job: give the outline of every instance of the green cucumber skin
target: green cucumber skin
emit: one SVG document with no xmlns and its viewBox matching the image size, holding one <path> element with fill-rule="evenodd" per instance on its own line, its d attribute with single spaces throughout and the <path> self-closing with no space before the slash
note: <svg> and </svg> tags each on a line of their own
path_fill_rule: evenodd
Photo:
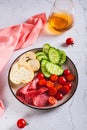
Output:
<svg viewBox="0 0 87 130">
<path fill-rule="evenodd" d="M 41 51 L 36 52 L 36 57 L 39 61 L 41 65 L 41 70 L 45 77 L 48 78 L 52 75 L 50 74 L 55 74 L 59 76 L 63 74 L 63 70 L 62 65 L 66 62 L 67 58 L 66 53 L 64 51 L 51 46 L 51 45 L 47 43 L 45 44 L 44 45 Z"/>
<path fill-rule="evenodd" d="M 63 65 L 66 61 L 67 57 L 66 58 L 66 54 L 62 49 L 60 52 L 60 58 L 59 65 Z"/>
<path fill-rule="evenodd" d="M 49 63 L 46 63 L 46 69 L 49 73 L 58 75 L 59 76 L 63 74 L 63 68 L 62 67 L 51 62 L 47 62 Z"/>
<path fill-rule="evenodd" d="M 45 55 L 38 55 L 36 58 L 40 61 L 44 59 L 48 60 L 48 57 Z"/>
<path fill-rule="evenodd" d="M 43 51 L 40 51 L 36 52 L 36 57 L 40 55 L 46 55 Z"/>
<path fill-rule="evenodd" d="M 53 47 L 52 46 L 49 50 L 48 54 L 49 60 L 53 63 L 58 64 L 60 59 L 60 56 L 57 50 Z"/>
<path fill-rule="evenodd" d="M 45 77 L 49 78 L 51 75 L 46 69 L 46 64 L 49 62 L 46 60 L 42 60 L 41 63 L 41 70 Z"/>
<path fill-rule="evenodd" d="M 46 43 L 43 45 L 43 51 L 45 54 L 49 54 L 48 53 L 50 47 L 50 44 Z"/>
</svg>

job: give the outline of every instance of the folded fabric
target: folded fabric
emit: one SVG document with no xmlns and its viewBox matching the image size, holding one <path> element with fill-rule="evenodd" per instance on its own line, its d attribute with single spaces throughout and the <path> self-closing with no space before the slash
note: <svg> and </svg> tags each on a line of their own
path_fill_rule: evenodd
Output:
<svg viewBox="0 0 87 130">
<path fill-rule="evenodd" d="M 4 106 L 1 100 L 0 101 L 0 117 L 3 115 L 4 111 Z"/>
<path fill-rule="evenodd" d="M 42 14 L 38 14 L 28 19 L 25 23 L 16 25 L 14 26 L 9 27 L 2 29 L 0 29 L 0 72 L 1 72 L 4 66 L 5 66 L 9 59 L 12 54 L 13 51 L 16 50 L 26 47 L 27 47 L 33 43 L 34 43 L 38 36 L 43 26 L 46 22 L 46 17 L 45 13 L 40 13 Z"/>
</svg>

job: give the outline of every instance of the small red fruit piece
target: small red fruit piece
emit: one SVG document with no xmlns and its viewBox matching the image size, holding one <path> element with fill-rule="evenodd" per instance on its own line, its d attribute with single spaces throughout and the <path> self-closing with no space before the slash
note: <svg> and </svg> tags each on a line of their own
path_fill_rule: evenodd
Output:
<svg viewBox="0 0 87 130">
<path fill-rule="evenodd" d="M 38 86 L 41 87 L 42 87 L 46 85 L 46 81 L 43 77 L 43 79 L 40 79 L 38 82 Z"/>
<path fill-rule="evenodd" d="M 70 70 L 69 69 L 65 69 L 64 71 L 64 75 L 67 76 L 69 73 L 70 75 Z"/>
<path fill-rule="evenodd" d="M 74 42 L 73 38 L 67 38 L 66 40 L 66 44 L 69 45 L 73 45 L 74 43 Z"/>
<path fill-rule="evenodd" d="M 62 85 L 58 83 L 59 84 L 55 84 L 55 87 L 57 90 L 58 91 L 64 87 Z"/>
<path fill-rule="evenodd" d="M 44 76 L 40 71 L 37 75 L 38 80 L 39 79 L 43 79 L 44 77 Z"/>
<path fill-rule="evenodd" d="M 67 81 L 70 81 L 68 82 L 74 81 L 75 77 L 72 73 L 68 74 L 66 77 Z"/>
<path fill-rule="evenodd" d="M 17 123 L 17 127 L 19 128 L 23 128 L 27 125 L 29 124 L 25 121 L 26 120 L 22 118 L 18 120 Z"/>
<path fill-rule="evenodd" d="M 54 83 L 52 81 L 48 80 L 46 83 L 46 87 L 50 88 L 54 87 Z"/>
<path fill-rule="evenodd" d="M 53 88 L 49 88 L 49 95 L 52 96 L 56 95 L 57 94 L 57 90 L 56 87 L 51 87 Z"/>
<path fill-rule="evenodd" d="M 61 85 L 65 85 L 66 84 L 66 80 L 64 76 L 60 76 L 58 80 L 58 81 Z"/>
<path fill-rule="evenodd" d="M 63 99 L 63 97 L 62 93 L 58 93 L 56 96 L 57 100 L 59 100 Z"/>
<path fill-rule="evenodd" d="M 53 105 L 57 103 L 57 99 L 55 97 L 51 96 L 50 96 L 48 100 L 51 105 Z"/>
<path fill-rule="evenodd" d="M 64 85 L 62 91 L 60 92 L 64 95 L 68 94 L 70 91 L 70 87 L 68 85 Z"/>
<path fill-rule="evenodd" d="M 56 82 L 58 80 L 58 76 L 56 74 L 52 74 L 50 77 L 50 79 L 52 82 Z"/>
<path fill-rule="evenodd" d="M 70 88 L 71 90 L 72 86 L 71 82 L 67 82 L 66 86 L 67 84 Z"/>
</svg>

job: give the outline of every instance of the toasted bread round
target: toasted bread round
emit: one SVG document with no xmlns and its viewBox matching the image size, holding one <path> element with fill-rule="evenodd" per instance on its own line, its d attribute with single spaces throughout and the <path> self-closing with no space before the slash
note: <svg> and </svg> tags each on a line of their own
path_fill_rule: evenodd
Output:
<svg viewBox="0 0 87 130">
<path fill-rule="evenodd" d="M 31 81 L 32 81 L 32 80 L 34 77 L 34 71 L 33 73 L 32 69 L 27 69 L 27 68 L 23 66 L 19 66 L 18 62 L 17 64 L 16 62 L 12 67 L 10 74 L 10 78 L 11 82 L 15 83 L 13 84 L 27 83 Z"/>
<path fill-rule="evenodd" d="M 18 62 L 18 65 L 21 67 L 22 66 L 28 69 L 32 69 L 31 68 L 28 62 L 20 62 L 22 63 Z"/>
<path fill-rule="evenodd" d="M 36 54 L 34 52 L 30 51 L 24 54 L 19 58 L 18 63 L 20 66 L 23 66 L 29 69 L 31 68 L 34 72 L 35 71 L 39 70 L 40 66 L 40 64 L 38 60 L 36 58 Z"/>
<path fill-rule="evenodd" d="M 36 59 L 36 54 L 34 52 L 30 51 L 25 53 L 19 58 L 19 60 L 20 64 L 24 62 L 27 62 L 31 59 Z"/>
<path fill-rule="evenodd" d="M 40 66 L 40 62 L 36 59 L 31 59 L 33 60 L 29 60 L 28 63 L 30 67 L 33 71 L 35 71 L 39 70 Z"/>
</svg>

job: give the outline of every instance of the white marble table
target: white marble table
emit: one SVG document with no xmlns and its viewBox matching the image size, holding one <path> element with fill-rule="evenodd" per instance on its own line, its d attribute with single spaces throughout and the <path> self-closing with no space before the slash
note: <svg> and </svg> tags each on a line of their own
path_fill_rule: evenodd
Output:
<svg viewBox="0 0 87 130">
<path fill-rule="evenodd" d="M 4 114 L 0 120 L 0 130 L 18 130 L 16 123 L 17 120 L 22 117 L 26 119 L 29 123 L 29 125 L 23 129 L 26 130 L 87 130 L 87 37 L 87 1 L 85 0 L 73 0 L 75 7 L 75 23 L 73 27 L 73 28 L 59 36 L 55 36 L 41 35 L 39 37 L 35 43 L 27 48 L 14 52 L 9 62 L 0 75 L 0 98 L 4 102 L 5 108 L 5 110 Z M 46 111 L 37 110 L 35 109 L 29 108 L 18 102 L 12 94 L 9 88 L 8 83 L 8 72 L 11 64 L 18 55 L 27 50 L 30 49 L 38 47 L 42 47 L 42 45 L 47 42 L 58 48 L 63 49 L 66 53 L 72 60 L 76 66 L 78 71 L 79 78 L 78 87 L 76 92 L 72 98 L 66 103 L 60 107 L 52 110 Z M 16 24 L 24 22 L 26 19 L 33 15 L 43 12 L 45 12 L 48 16 L 53 3 L 53 0 L 25 0 L 27 1 L 21 0 L 0 0 L 0 28 L 2 28 Z M 63 43 L 67 37 L 73 37 L 75 42 L 75 44 L 71 47 L 64 47 L 60 44 Z"/>
</svg>

